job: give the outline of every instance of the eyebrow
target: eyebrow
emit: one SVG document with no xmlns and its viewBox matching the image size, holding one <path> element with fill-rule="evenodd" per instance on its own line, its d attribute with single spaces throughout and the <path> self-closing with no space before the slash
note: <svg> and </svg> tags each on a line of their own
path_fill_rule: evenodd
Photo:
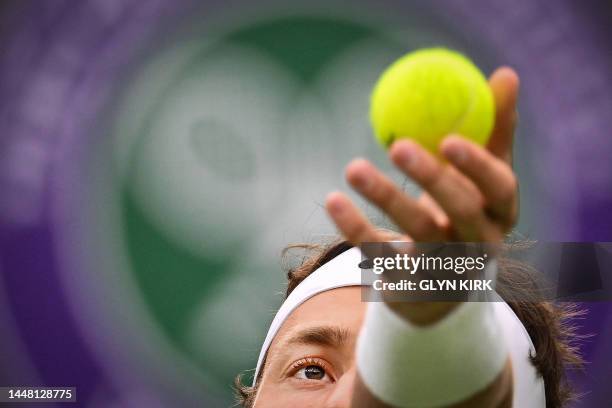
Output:
<svg viewBox="0 0 612 408">
<path fill-rule="evenodd" d="M 339 349 L 352 341 L 352 331 L 348 329 L 339 326 L 325 325 L 313 326 L 300 329 L 296 329 L 295 333 L 288 333 L 284 339 L 280 340 L 278 344 L 274 346 L 275 352 L 271 354 L 271 349 L 268 349 L 264 358 L 264 363 L 259 374 L 259 378 L 263 377 L 265 371 L 269 369 L 268 365 L 273 361 L 282 361 L 291 357 L 291 345 L 315 345 Z"/>
<path fill-rule="evenodd" d="M 351 336 L 351 331 L 345 328 L 334 326 L 316 326 L 303 329 L 290 336 L 285 345 L 293 345 L 297 344 L 306 345 L 315 345 L 331 347 L 340 347 L 349 343 Z"/>
</svg>

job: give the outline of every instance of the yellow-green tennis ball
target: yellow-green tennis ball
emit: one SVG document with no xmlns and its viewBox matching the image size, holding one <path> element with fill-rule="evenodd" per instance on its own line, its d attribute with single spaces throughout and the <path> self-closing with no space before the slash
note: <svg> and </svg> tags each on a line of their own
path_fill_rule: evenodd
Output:
<svg viewBox="0 0 612 408">
<path fill-rule="evenodd" d="M 430 151 L 437 154 L 439 145 L 443 138 L 452 133 L 461 135 L 482 145 L 486 143 L 494 125 L 495 106 L 492 92 L 484 75 L 468 58 L 456 52 L 443 48 L 420 49 L 402 57 L 385 70 L 379 79 L 372 93 L 370 117 L 376 137 L 383 146 L 388 147 L 398 138 L 409 138 L 417 142 Z"/>
</svg>

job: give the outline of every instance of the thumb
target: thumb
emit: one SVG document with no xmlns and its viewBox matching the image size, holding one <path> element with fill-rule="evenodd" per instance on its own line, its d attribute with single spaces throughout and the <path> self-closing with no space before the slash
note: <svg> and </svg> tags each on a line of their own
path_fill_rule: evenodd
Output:
<svg viewBox="0 0 612 408">
<path fill-rule="evenodd" d="M 496 111 L 494 128 L 488 143 L 487 147 L 493 154 L 511 164 L 512 154 L 513 135 L 517 116 L 516 111 L 516 107 L 519 85 L 519 77 L 513 69 L 508 67 L 500 67 L 490 76 L 489 83 L 493 94 Z"/>
</svg>

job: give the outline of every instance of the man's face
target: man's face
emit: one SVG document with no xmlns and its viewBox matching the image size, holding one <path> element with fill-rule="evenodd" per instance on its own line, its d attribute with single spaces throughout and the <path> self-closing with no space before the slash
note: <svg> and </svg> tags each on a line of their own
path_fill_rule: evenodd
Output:
<svg viewBox="0 0 612 408">
<path fill-rule="evenodd" d="M 326 291 L 311 298 L 294 310 L 284 323 L 269 348 L 267 359 L 255 404 L 257 408 L 289 407 L 294 408 L 319 407 L 349 407 L 356 370 L 354 356 L 355 343 L 364 317 L 366 303 L 361 302 L 361 291 L 359 287 L 348 287 Z"/>
</svg>

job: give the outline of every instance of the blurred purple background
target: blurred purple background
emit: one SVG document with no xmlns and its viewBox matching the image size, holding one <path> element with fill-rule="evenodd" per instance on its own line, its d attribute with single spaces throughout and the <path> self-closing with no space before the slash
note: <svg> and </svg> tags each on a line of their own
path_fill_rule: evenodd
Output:
<svg viewBox="0 0 612 408">
<path fill-rule="evenodd" d="M 181 132 L 183 119 L 205 105 L 219 117 L 227 113 L 213 110 L 226 101 L 212 97 L 214 86 L 193 95 L 188 91 L 209 78 L 244 77 L 243 99 L 264 98 L 260 106 L 243 108 L 232 99 L 234 127 L 263 111 L 267 118 L 291 116 L 290 130 L 310 134 L 320 132 L 311 124 L 328 121 L 331 134 L 357 133 L 367 139 L 362 106 L 347 103 L 359 86 L 368 87 L 381 66 L 412 48 L 434 44 L 449 45 L 469 53 L 486 72 L 503 63 L 515 67 L 521 76 L 520 125 L 517 131 L 516 166 L 521 183 L 522 214 L 518 229 L 532 238 L 551 241 L 612 241 L 612 45 L 612 7 L 605 1 L 494 0 L 313 2 L 289 5 L 277 2 L 158 0 L 20 1 L 0 3 L 0 366 L 0 385 L 77 386 L 79 406 L 225 406 L 230 400 L 230 373 L 251 367 L 265 324 L 277 300 L 239 299 L 228 312 L 225 298 L 211 295 L 224 289 L 238 298 L 242 263 L 227 249 L 249 242 L 247 254 L 260 253 L 262 270 L 269 270 L 284 243 L 333 231 L 317 209 L 323 193 L 341 181 L 340 169 L 351 155 L 363 154 L 380 161 L 383 153 L 366 144 L 336 157 L 296 139 L 262 141 L 242 160 L 260 171 L 254 182 L 224 166 L 227 146 L 208 140 L 202 156 L 230 178 L 221 186 L 194 172 L 204 191 L 189 187 L 190 174 L 175 180 L 163 177 L 188 159 L 187 153 L 174 149 L 165 135 Z M 611 406 L 612 350 L 612 306 L 607 302 L 585 304 L 589 315 L 578 323 L 582 333 L 596 334 L 583 345 L 588 369 L 571 375 L 585 394 L 576 407 Z M 256 329 L 241 321 L 242 334 L 254 342 L 236 345 L 242 354 L 225 367 L 214 350 L 197 348 L 218 325 L 259 309 Z M 268 196 L 287 197 L 299 194 L 308 205 L 291 210 L 266 207 Z M 258 297 L 270 297 L 283 280 L 280 272 L 257 284 Z M 345 96 L 331 119 L 316 110 L 320 101 L 328 101 Z M 251 217 L 232 204 L 241 188 L 249 192 Z M 298 93 L 298 113 L 277 108 Z M 182 214 L 209 212 L 192 227 Z M 298 161 L 307 176 L 284 171 Z M 276 226 L 244 223 L 274 217 Z M 200 228 L 213 238 L 198 248 Z M 378 61 L 360 72 L 357 61 Z M 337 78 L 352 66 L 347 85 Z M 232 350 L 218 350 L 222 358 L 232 358 Z M 164 151 L 179 161 L 165 162 Z M 338 145 L 353 143 L 347 134 Z M 153 176 L 167 184 L 151 185 Z M 240 72 L 242 61 L 253 65 Z"/>
</svg>

